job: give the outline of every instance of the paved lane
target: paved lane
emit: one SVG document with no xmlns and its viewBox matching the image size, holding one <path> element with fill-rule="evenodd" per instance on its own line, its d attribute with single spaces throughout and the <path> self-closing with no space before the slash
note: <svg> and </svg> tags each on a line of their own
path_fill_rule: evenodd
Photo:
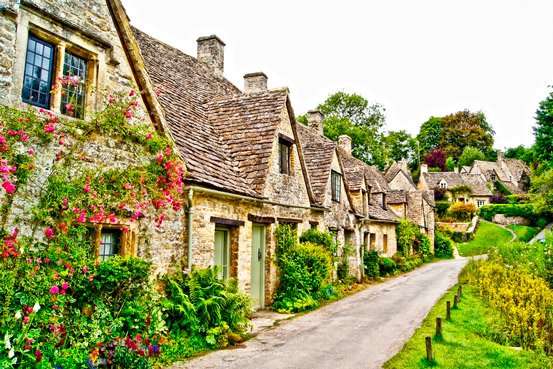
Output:
<svg viewBox="0 0 553 369">
<path fill-rule="evenodd" d="M 363 291 L 310 313 L 279 324 L 275 327 L 262 332 L 256 337 L 237 348 L 222 350 L 197 358 L 185 364 L 173 366 L 172 369 L 196 368 L 238 368 L 242 369 L 267 368 L 329 369 L 342 368 L 381 368 L 382 364 L 398 352 L 426 316 L 431 308 L 444 293 L 457 282 L 458 274 L 468 259 L 456 259 L 433 263 L 407 274 L 370 287 Z"/>
</svg>

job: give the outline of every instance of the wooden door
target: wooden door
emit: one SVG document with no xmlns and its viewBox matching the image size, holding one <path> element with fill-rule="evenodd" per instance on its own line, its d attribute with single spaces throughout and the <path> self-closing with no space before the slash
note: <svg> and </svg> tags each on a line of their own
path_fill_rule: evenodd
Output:
<svg viewBox="0 0 553 369">
<path fill-rule="evenodd" d="M 253 224 L 252 229 L 251 256 L 251 273 L 250 296 L 252 299 L 252 307 L 255 309 L 264 307 L 265 297 L 265 241 L 266 229 L 264 225 Z"/>
<path fill-rule="evenodd" d="M 229 233 L 227 229 L 216 229 L 215 232 L 214 257 L 214 264 L 219 267 L 220 265 L 219 278 L 229 278 L 229 240 L 228 233 Z"/>
</svg>

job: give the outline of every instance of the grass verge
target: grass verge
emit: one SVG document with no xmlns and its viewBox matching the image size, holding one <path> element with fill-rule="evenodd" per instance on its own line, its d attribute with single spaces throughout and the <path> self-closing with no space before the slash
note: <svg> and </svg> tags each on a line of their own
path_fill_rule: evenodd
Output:
<svg viewBox="0 0 553 369">
<path fill-rule="evenodd" d="M 490 337 L 494 336 L 496 315 L 493 310 L 484 302 L 470 286 L 463 285 L 463 292 L 458 309 L 452 309 L 450 322 L 445 320 L 446 306 L 447 301 L 453 301 L 453 297 L 457 290 L 457 285 L 443 296 L 441 300 L 434 306 L 421 326 L 404 346 L 400 352 L 383 365 L 384 369 L 435 368 L 477 369 L 490 368 L 521 368 L 535 369 L 549 367 L 543 356 L 531 351 L 517 350 L 494 342 Z M 425 340 L 426 335 L 432 337 L 434 356 L 434 361 L 430 362 L 426 361 Z M 441 337 L 435 336 L 435 323 L 438 316 L 443 318 Z"/>
<path fill-rule="evenodd" d="M 457 244 L 460 256 L 472 256 L 488 253 L 492 246 L 501 243 L 510 241 L 513 236 L 509 231 L 496 225 L 485 222 L 481 222 L 475 234 L 475 238 L 466 243 L 461 243 Z"/>
<path fill-rule="evenodd" d="M 515 232 L 517 236 L 517 241 L 525 242 L 526 243 L 532 239 L 532 238 L 538 234 L 541 229 L 537 227 L 510 225 L 512 226 L 507 226 L 507 227 Z"/>
</svg>

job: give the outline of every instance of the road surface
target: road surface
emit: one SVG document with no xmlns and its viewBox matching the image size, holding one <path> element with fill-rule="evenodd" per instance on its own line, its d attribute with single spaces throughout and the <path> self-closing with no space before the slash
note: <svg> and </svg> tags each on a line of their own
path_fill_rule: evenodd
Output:
<svg viewBox="0 0 553 369">
<path fill-rule="evenodd" d="M 459 272 L 469 259 L 462 258 L 428 264 L 412 272 L 370 287 L 365 290 L 307 314 L 285 321 L 280 322 L 277 326 L 262 332 L 254 338 L 235 348 L 217 351 L 194 359 L 185 364 L 175 365 L 170 369 L 199 368 L 233 368 L 247 369 L 268 368 L 272 369 L 291 368 L 305 369 L 368 368 L 381 368 L 382 364 L 398 352 L 421 324 L 431 308 L 451 286 L 455 285 Z"/>
</svg>

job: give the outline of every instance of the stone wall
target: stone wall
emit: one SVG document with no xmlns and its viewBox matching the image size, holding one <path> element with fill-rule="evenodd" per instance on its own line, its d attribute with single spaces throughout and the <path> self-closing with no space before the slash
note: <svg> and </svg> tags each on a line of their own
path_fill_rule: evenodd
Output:
<svg viewBox="0 0 553 369">
<path fill-rule="evenodd" d="M 451 228 L 453 231 L 460 232 L 467 232 L 472 225 L 472 223 L 458 223 L 440 222 L 436 222 L 437 227 L 438 226 L 442 226 Z"/>
<path fill-rule="evenodd" d="M 369 221 L 363 228 L 365 235 L 368 231 L 369 237 L 369 245 L 366 247 L 369 249 L 373 249 L 377 250 L 381 252 L 383 256 L 392 257 L 397 251 L 397 247 L 396 224 L 392 223 Z M 375 236 L 374 249 L 372 246 L 370 240 L 370 234 L 374 234 Z M 387 236 L 387 248 L 384 243 L 385 237 L 383 236 Z"/>
<path fill-rule="evenodd" d="M 527 226 L 531 225 L 531 220 L 525 218 L 520 216 L 506 216 L 503 214 L 496 214 L 493 218 L 493 222 L 504 225 L 520 225 Z"/>
<path fill-rule="evenodd" d="M 53 44 L 56 50 L 54 65 L 54 77 L 63 74 L 63 55 L 69 51 L 87 60 L 87 109 L 93 111 L 100 109 L 104 102 L 103 96 L 92 92 L 96 90 L 109 93 L 118 92 L 129 92 L 136 84 L 106 2 L 102 0 L 34 0 L 20 1 L 21 5 L 0 11 L 0 105 L 25 109 L 32 106 L 22 102 L 21 95 L 28 38 L 31 34 Z M 161 227 L 156 227 L 155 216 L 146 215 L 138 221 L 123 224 L 131 229 L 132 237 L 126 237 L 132 245 L 126 248 L 134 254 L 152 262 L 154 273 L 162 273 L 174 267 L 185 251 L 183 242 L 184 212 L 169 210 L 167 218 Z M 44 230 L 31 223 L 31 210 L 38 202 L 40 189 L 47 181 L 60 146 L 55 142 L 42 149 L 37 144 L 35 152 L 37 160 L 28 185 L 20 187 L 13 200 L 12 209 L 6 220 L 6 230 L 19 227 L 21 236 L 33 235 L 40 238 Z M 85 144 L 78 146 L 88 168 L 101 168 L 107 170 L 138 165 L 149 158 L 120 138 L 103 135 L 92 135 Z M 58 94 L 51 97 L 51 111 L 60 117 L 60 121 L 71 118 L 60 115 L 60 99 Z M 141 101 L 136 120 L 150 122 Z M 65 137 L 65 147 L 75 144 L 75 137 Z M 85 118 L 90 117 L 92 113 L 88 113 Z"/>
</svg>

